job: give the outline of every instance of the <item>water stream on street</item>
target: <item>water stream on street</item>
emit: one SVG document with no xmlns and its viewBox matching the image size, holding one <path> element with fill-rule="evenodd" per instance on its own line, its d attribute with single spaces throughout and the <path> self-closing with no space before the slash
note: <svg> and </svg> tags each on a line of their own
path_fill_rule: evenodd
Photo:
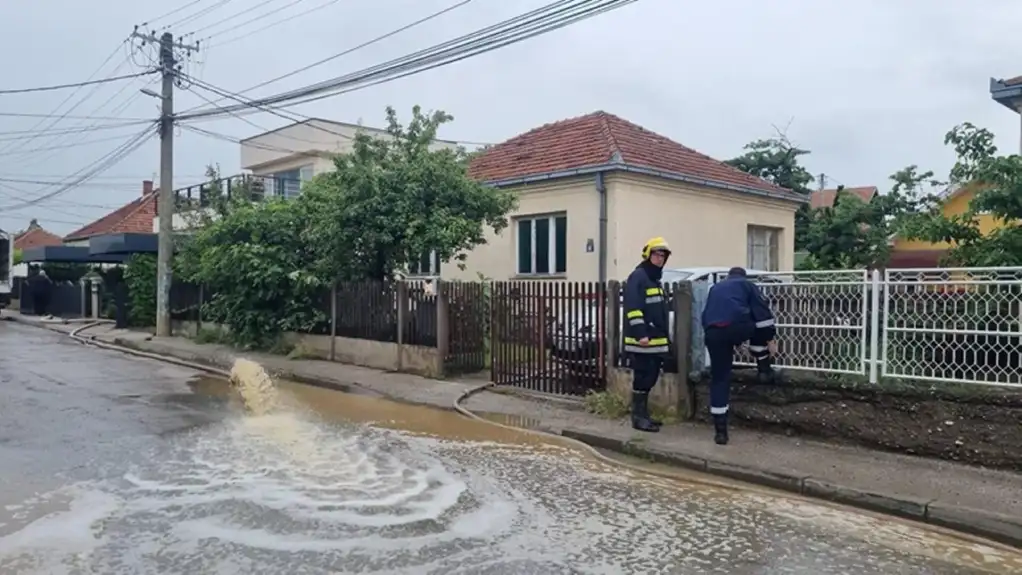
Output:
<svg viewBox="0 0 1022 575">
<path fill-rule="evenodd" d="M 233 413 L 220 423 L 197 426 L 165 438 L 148 452 L 131 454 L 127 464 L 97 465 L 97 479 L 73 483 L 0 510 L 0 574 L 192 574 L 196 573 L 295 574 L 343 573 L 556 575 L 567 574 L 725 573 L 734 575 L 801 574 L 935 574 L 1022 573 L 1022 555 L 1004 548 L 908 523 L 778 494 L 704 482 L 679 471 L 677 480 L 653 477 L 603 463 L 566 443 L 463 418 L 451 413 L 284 382 L 274 383 L 257 364 L 239 361 L 231 380 L 199 379 L 191 383 L 195 394 Z"/>
</svg>

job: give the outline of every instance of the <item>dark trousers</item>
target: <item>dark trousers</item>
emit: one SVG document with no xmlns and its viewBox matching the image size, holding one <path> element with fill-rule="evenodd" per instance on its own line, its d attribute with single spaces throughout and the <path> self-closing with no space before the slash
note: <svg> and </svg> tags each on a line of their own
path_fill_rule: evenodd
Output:
<svg viewBox="0 0 1022 575">
<path fill-rule="evenodd" d="M 658 381 L 663 363 L 663 357 L 659 354 L 652 354 L 632 353 L 631 364 L 633 372 L 633 392 L 638 393 L 649 393 Z"/>
<path fill-rule="evenodd" d="M 710 402 L 710 411 L 712 415 L 724 415 L 728 413 L 729 408 L 733 362 L 735 348 L 751 338 L 754 332 L 754 326 L 743 324 L 733 324 L 726 326 L 708 326 L 704 331 L 705 344 L 709 352 L 711 365 Z"/>
</svg>

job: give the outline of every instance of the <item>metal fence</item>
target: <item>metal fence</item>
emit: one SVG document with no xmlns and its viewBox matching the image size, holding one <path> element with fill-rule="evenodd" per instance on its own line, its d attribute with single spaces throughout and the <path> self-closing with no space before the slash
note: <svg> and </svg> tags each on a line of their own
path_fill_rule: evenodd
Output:
<svg viewBox="0 0 1022 575">
<path fill-rule="evenodd" d="M 607 295 L 605 284 L 597 283 L 546 281 L 508 281 L 492 283 L 491 345 L 491 380 L 500 385 L 511 385 L 545 393 L 575 395 L 583 395 L 589 391 L 603 389 L 606 384 L 607 353 L 605 324 Z"/>
<path fill-rule="evenodd" d="M 1022 268 L 951 268 L 947 269 L 908 269 L 880 271 L 850 270 L 818 272 L 777 272 L 754 278 L 777 316 L 779 348 L 777 365 L 787 369 L 861 375 L 875 383 L 884 378 L 1021 386 L 1022 382 Z M 708 365 L 698 321 L 693 322 L 693 349 L 696 370 Z M 693 287 L 695 318 L 701 311 L 712 280 Z M 746 351 L 736 353 L 736 364 L 752 364 Z"/>
</svg>

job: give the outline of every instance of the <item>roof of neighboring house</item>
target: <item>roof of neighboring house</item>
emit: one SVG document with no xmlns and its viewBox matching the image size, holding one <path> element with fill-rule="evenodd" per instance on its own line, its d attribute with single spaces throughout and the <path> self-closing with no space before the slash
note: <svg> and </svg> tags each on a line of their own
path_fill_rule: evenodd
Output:
<svg viewBox="0 0 1022 575">
<path fill-rule="evenodd" d="M 358 130 L 363 130 L 372 132 L 383 133 L 387 132 L 386 128 L 379 128 L 370 126 L 366 126 L 359 123 L 343 122 L 314 117 L 310 117 L 303 120 L 298 121 L 239 140 L 240 143 L 245 143 L 255 139 L 283 131 L 297 126 L 306 125 L 312 126 L 315 129 L 321 129 L 329 133 L 333 133 L 326 129 L 321 126 L 316 126 L 317 123 Z M 457 142 L 437 139 L 436 141 L 452 144 L 457 144 Z M 343 137 L 347 137 L 347 135 L 339 134 L 334 133 Z"/>
<path fill-rule="evenodd" d="M 1000 81 L 1007 86 L 1011 86 L 1022 85 L 1022 76 L 1018 76 Z"/>
<path fill-rule="evenodd" d="M 42 228 L 34 218 L 27 229 L 15 236 L 14 245 L 14 249 L 24 249 L 45 246 L 53 246 L 62 245 L 62 238 Z"/>
<path fill-rule="evenodd" d="M 795 199 L 801 198 L 796 193 L 744 172 L 607 112 L 599 111 L 590 114 L 544 125 L 487 149 L 473 160 L 468 175 L 489 182 L 500 182 L 538 176 L 550 176 L 584 168 L 642 168 L 672 176 L 694 179 L 703 184 L 785 196 Z"/>
<path fill-rule="evenodd" d="M 86 239 L 93 236 L 114 233 L 152 233 L 154 218 L 156 214 L 157 189 L 152 192 L 146 193 L 129 203 L 65 236 L 63 241 L 70 241 Z"/>
<path fill-rule="evenodd" d="M 814 209 L 833 207 L 839 191 L 843 193 L 850 193 L 858 197 L 865 202 L 870 202 L 879 192 L 877 186 L 864 186 L 860 187 L 848 187 L 837 189 L 826 189 L 813 191 L 810 196 L 810 207 Z"/>
<path fill-rule="evenodd" d="M 896 249 L 891 251 L 889 259 L 886 267 L 890 269 L 921 268 L 935 268 L 940 267 L 942 259 L 947 253 L 947 249 L 907 250 L 898 250 Z"/>
</svg>

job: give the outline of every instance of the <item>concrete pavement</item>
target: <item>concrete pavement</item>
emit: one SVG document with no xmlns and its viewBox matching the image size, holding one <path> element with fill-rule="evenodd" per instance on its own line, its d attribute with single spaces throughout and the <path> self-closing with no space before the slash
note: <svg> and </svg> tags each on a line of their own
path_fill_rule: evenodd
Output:
<svg viewBox="0 0 1022 575">
<path fill-rule="evenodd" d="M 577 404 L 487 392 L 472 396 L 465 406 L 474 411 L 495 414 L 494 418 L 579 439 L 591 445 L 697 470 L 896 515 L 975 534 L 1022 547 L 1022 475 L 952 463 L 736 429 L 730 446 L 715 446 L 709 427 L 690 423 L 669 426 L 657 435 L 638 434 L 623 422 L 604 420 L 583 412 Z M 317 360 L 294 360 L 267 354 L 241 352 L 222 346 L 197 344 L 184 338 L 153 338 L 145 333 L 98 328 L 89 332 L 99 341 L 227 369 L 240 354 L 259 362 L 280 378 L 343 390 L 377 394 L 394 400 L 449 409 L 458 396 L 482 382 L 440 381 Z M 9 319 L 41 325 L 36 319 L 5 314 Z M 49 324 L 41 326 L 69 333 L 70 326 Z"/>
</svg>

